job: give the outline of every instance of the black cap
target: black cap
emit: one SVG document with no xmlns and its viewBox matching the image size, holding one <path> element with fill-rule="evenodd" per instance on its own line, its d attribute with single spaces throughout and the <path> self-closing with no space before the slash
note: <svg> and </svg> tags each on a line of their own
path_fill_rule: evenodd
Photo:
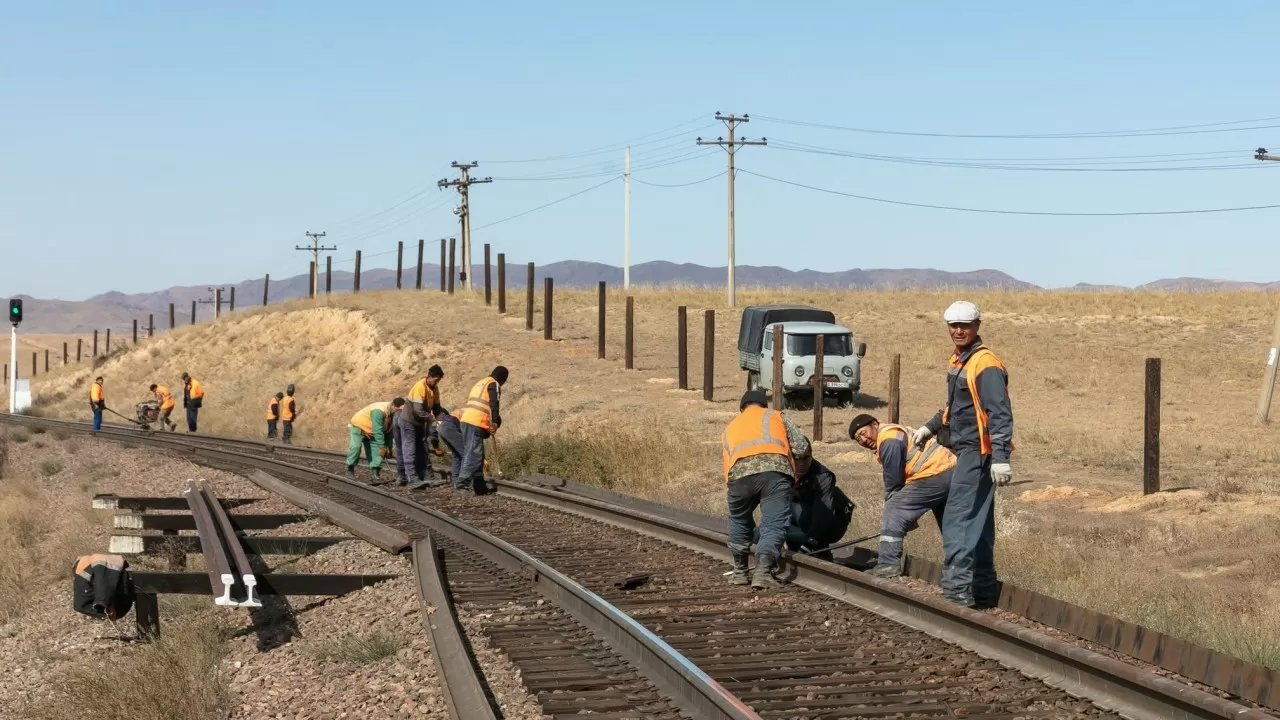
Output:
<svg viewBox="0 0 1280 720">
<path fill-rule="evenodd" d="M 433 365 L 428 369 L 427 376 L 437 378 L 444 378 L 444 373 L 441 367 L 437 364 L 438 365 Z"/>
<path fill-rule="evenodd" d="M 405 399 L 402 397 L 395 397 L 391 402 L 391 406 L 397 408 L 401 407 L 405 405 Z"/>
<path fill-rule="evenodd" d="M 767 406 L 768 402 L 767 396 L 764 390 L 758 388 L 747 391 L 742 397 L 740 404 L 740 411 L 749 405 L 753 404 L 763 406 Z"/>
<path fill-rule="evenodd" d="M 186 380 L 190 377 L 188 373 L 184 371 L 181 375 L 181 379 Z"/>
<path fill-rule="evenodd" d="M 878 422 L 877 418 L 869 414 L 864 413 L 854 417 L 850 423 L 848 432 L 850 439 L 853 439 L 857 432 L 864 427 L 874 424 Z"/>
<path fill-rule="evenodd" d="M 277 399 L 281 399 L 284 397 L 284 393 L 278 391 L 275 395 L 276 400 Z"/>
<path fill-rule="evenodd" d="M 508 369 L 504 366 L 499 365 L 490 373 L 490 377 L 497 381 L 500 385 L 504 384 L 508 378 Z"/>
</svg>

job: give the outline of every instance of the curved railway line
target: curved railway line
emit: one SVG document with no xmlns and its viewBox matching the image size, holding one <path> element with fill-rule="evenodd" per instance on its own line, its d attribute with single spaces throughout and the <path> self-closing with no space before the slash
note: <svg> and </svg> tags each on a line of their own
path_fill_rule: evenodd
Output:
<svg viewBox="0 0 1280 720">
<path fill-rule="evenodd" d="M 785 567 L 791 583 L 781 591 L 759 593 L 725 584 L 721 575 L 727 553 L 723 536 L 701 516 L 591 489 L 499 480 L 496 495 L 478 497 L 441 488 L 415 492 L 350 482 L 341 477 L 341 453 L 215 436 L 173 435 L 106 426 L 99 434 L 106 439 L 169 449 L 198 463 L 232 470 L 390 552 L 412 551 L 433 652 L 455 718 L 496 717 L 451 610 L 485 616 L 485 635 L 521 670 L 522 681 L 550 717 L 641 718 L 1164 718 L 1276 718 L 1278 714 L 1205 686 L 1184 682 L 988 614 L 951 606 L 938 597 L 866 576 L 858 570 L 805 557 L 790 558 Z M 88 432 L 87 423 L 0 414 L 4 422 Z"/>
</svg>

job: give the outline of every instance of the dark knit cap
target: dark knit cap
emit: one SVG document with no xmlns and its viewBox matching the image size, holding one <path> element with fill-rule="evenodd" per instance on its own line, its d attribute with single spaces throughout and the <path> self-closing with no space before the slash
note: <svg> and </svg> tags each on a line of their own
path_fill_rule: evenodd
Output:
<svg viewBox="0 0 1280 720">
<path fill-rule="evenodd" d="M 877 418 L 869 414 L 864 413 L 854 417 L 850 424 L 848 432 L 851 439 L 853 439 L 857 432 L 864 427 L 874 424 L 878 422 Z"/>
<path fill-rule="evenodd" d="M 490 377 L 497 381 L 500 385 L 504 384 L 508 378 L 508 369 L 504 366 L 501 365 L 494 368 L 494 370 L 490 373 Z"/>
<path fill-rule="evenodd" d="M 768 399 L 764 390 L 759 388 L 746 391 L 740 400 L 740 411 L 749 405 L 758 405 L 767 407 Z"/>
</svg>

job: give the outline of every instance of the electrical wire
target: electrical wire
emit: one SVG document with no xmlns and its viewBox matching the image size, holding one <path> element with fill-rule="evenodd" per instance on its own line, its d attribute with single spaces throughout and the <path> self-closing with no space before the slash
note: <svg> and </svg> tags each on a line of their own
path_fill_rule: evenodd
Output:
<svg viewBox="0 0 1280 720">
<path fill-rule="evenodd" d="M 752 119 L 810 128 L 873 134 L 918 137 L 978 139 L 1079 139 L 1145 137 L 1171 135 L 1186 135 L 1245 131 L 1278 128 L 1278 124 L 1262 125 L 1252 125 L 1248 127 L 1221 127 L 1232 125 L 1248 125 L 1254 123 L 1268 123 L 1280 120 L 1280 116 L 1200 124 L 1139 129 L 1066 133 L 986 134 L 975 134 L 940 132 L 918 132 L 844 126 L 795 120 L 759 115 L 754 115 Z"/>
<path fill-rule="evenodd" d="M 700 115 L 691 119 L 664 129 L 640 136 L 631 140 L 587 150 L 533 158 L 488 160 L 480 161 L 486 164 L 507 164 L 545 162 L 579 158 L 588 156 L 620 151 L 630 145 L 634 147 L 656 143 L 702 129 L 713 127 L 715 123 L 708 124 L 700 127 L 683 131 L 674 135 L 644 142 L 636 142 L 656 135 L 667 133 L 692 124 L 700 120 L 704 116 Z"/>
<path fill-rule="evenodd" d="M 554 178 L 558 179 L 568 177 L 588 177 L 593 174 L 600 175 L 623 172 L 626 163 L 617 159 L 599 160 L 588 164 L 546 171 L 528 175 L 498 176 L 494 180 L 519 181 L 535 181 Z M 631 157 L 633 166 L 654 163 L 691 155 L 702 150 L 685 140 L 660 149 L 656 152 Z"/>
<path fill-rule="evenodd" d="M 837 154 L 847 154 L 859 157 L 962 163 L 1041 163 L 1071 165 L 1080 164 L 1131 164 L 1140 164 L 1146 162 L 1192 162 L 1200 160 L 1254 157 L 1256 150 L 1233 149 L 1176 153 L 1165 153 L 1126 155 L 1060 156 L 1038 157 L 954 157 L 885 155 L 804 143 L 776 137 L 771 143 L 776 146 L 794 147 Z"/>
<path fill-rule="evenodd" d="M 556 181 L 586 179 L 611 175 L 621 175 L 624 169 L 620 166 L 614 166 L 602 171 L 563 176 L 552 176 L 495 177 L 494 181 Z M 712 147 L 692 150 L 660 162 L 656 161 L 651 163 L 633 164 L 632 171 L 654 169 L 683 163 L 703 157 L 714 152 Z"/>
<path fill-rule="evenodd" d="M 1205 162 L 1239 158 L 1239 153 L 1228 156 L 1208 156 L 1197 158 L 1172 158 L 1125 161 L 1087 161 L 1071 164 L 1064 162 L 1058 164 L 1038 165 L 980 162 L 965 162 L 901 156 L 890 156 L 805 146 L 797 147 L 787 141 L 775 141 L 773 146 L 780 151 L 833 156 L 889 163 L 984 170 L 1034 171 L 1045 172 L 1184 172 L 1189 171 L 1259 169 L 1268 167 L 1259 163 L 1225 163 L 1173 166 L 1172 163 Z M 1163 167 L 1095 167 L 1115 164 L 1144 165 L 1167 164 Z"/>
<path fill-rule="evenodd" d="M 664 188 L 677 188 L 695 185 L 709 181 L 727 175 L 727 169 L 708 177 L 689 182 L 676 184 L 666 184 L 649 182 L 632 176 L 631 180 L 640 184 L 650 186 Z"/>
<path fill-rule="evenodd" d="M 513 220 L 568 200 L 604 186 L 620 179 L 620 176 L 615 176 L 605 181 L 584 189 L 544 204 L 498 220 L 481 225 L 472 228 L 472 234 L 476 231 Z"/>
<path fill-rule="evenodd" d="M 1149 216 L 1184 215 L 1267 210 L 1280 208 L 1280 204 L 1217 208 L 1159 211 L 1085 212 L 1045 211 L 1029 211 L 949 206 L 888 199 L 845 192 L 782 179 L 738 168 L 738 172 L 783 184 L 818 192 L 873 202 L 918 208 L 988 214 L 1033 216 L 1092 217 Z"/>
</svg>

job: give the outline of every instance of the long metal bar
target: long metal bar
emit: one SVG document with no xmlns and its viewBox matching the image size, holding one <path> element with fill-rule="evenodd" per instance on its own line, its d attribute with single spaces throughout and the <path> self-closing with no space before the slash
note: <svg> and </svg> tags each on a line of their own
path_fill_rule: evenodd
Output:
<svg viewBox="0 0 1280 720">
<path fill-rule="evenodd" d="M 185 554 L 203 553 L 199 537 L 187 535 L 160 535 L 131 532 L 117 532 L 110 535 L 108 552 L 114 554 L 134 555 L 159 553 L 175 548 Z M 351 540 L 347 537 L 252 536 L 238 538 L 247 551 L 256 555 L 309 555 L 331 546 Z"/>
<path fill-rule="evenodd" d="M 218 502 L 211 486 L 205 481 L 200 481 L 196 489 L 203 495 L 205 504 L 213 517 L 223 545 L 229 552 L 234 564 L 233 572 L 239 575 L 245 590 L 245 598 L 237 604 L 247 607 L 261 607 L 261 603 L 254 593 L 257 583 L 254 571 L 225 511 Z"/>
<path fill-rule="evenodd" d="M 261 595 L 315 595 L 334 596 L 346 594 L 400 576 L 394 575 L 289 574 L 276 575 L 269 573 L 261 576 L 258 588 Z M 210 579 L 206 573 L 196 572 L 130 572 L 133 587 L 141 592 L 157 594 L 208 594 L 211 590 Z"/>
<path fill-rule="evenodd" d="M 264 490 L 272 492 L 300 507 L 305 507 L 324 517 L 334 524 L 387 551 L 398 554 L 411 547 L 411 540 L 407 534 L 359 514 L 332 501 L 302 490 L 257 469 L 246 477 Z"/>
<path fill-rule="evenodd" d="M 447 582 L 441 556 L 430 533 L 423 539 L 413 543 L 413 563 L 418 586 L 420 605 L 432 652 L 432 656 L 439 675 L 444 680 L 442 687 L 450 717 L 456 720 L 496 720 L 497 716 L 485 693 L 479 670 L 470 659 L 464 633 L 447 588 Z"/>
<path fill-rule="evenodd" d="M 205 499 L 193 480 L 188 480 L 183 494 L 189 505 L 205 559 L 206 568 L 216 605 L 225 606 L 233 606 L 237 604 L 231 595 L 235 580 L 234 576 L 231 572 L 229 559 L 217 533 L 209 508 L 205 505 Z"/>
</svg>

